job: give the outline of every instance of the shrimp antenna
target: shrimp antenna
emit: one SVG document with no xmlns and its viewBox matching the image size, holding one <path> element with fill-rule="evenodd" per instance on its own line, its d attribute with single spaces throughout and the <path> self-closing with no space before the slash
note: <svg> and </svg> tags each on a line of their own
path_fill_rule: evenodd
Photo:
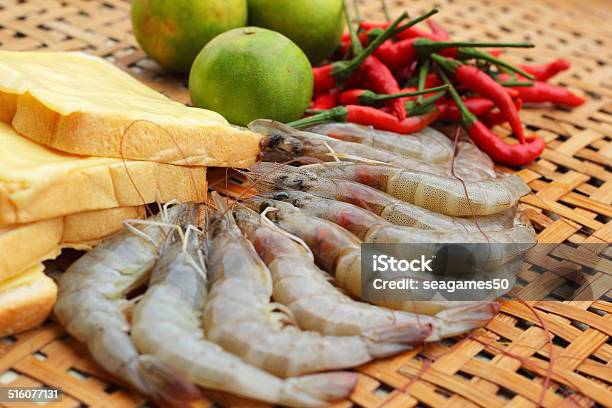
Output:
<svg viewBox="0 0 612 408">
<path fill-rule="evenodd" d="M 169 202 L 162 207 L 161 213 L 162 221 L 156 221 L 148 219 L 144 220 L 136 219 L 128 220 L 124 220 L 123 223 L 127 230 L 149 242 L 156 248 L 161 248 L 161 243 L 156 241 L 150 236 L 135 226 L 138 226 L 136 225 L 155 226 L 165 229 L 173 230 L 179 233 L 179 237 L 183 237 L 183 232 L 180 226 L 170 222 L 170 217 L 168 211 L 169 207 L 175 203 Z"/>
<path fill-rule="evenodd" d="M 293 241 L 297 243 L 305 249 L 310 259 L 314 261 L 314 256 L 311 249 L 306 243 L 306 242 L 299 237 L 288 232 L 279 227 L 267 217 L 267 213 L 275 211 L 278 211 L 278 209 L 274 207 L 267 207 L 260 215 L 263 223 L 264 223 L 276 231 L 284 235 Z"/>
<path fill-rule="evenodd" d="M 164 204 L 160 207 L 160 212 L 162 212 L 162 219 L 165 223 L 169 220 L 168 211 L 170 207 L 180 202 L 176 199 L 173 199 L 168 202 Z M 158 205 L 159 207 L 159 202 Z"/>
<path fill-rule="evenodd" d="M 330 155 L 333 157 L 336 162 L 341 162 L 337 154 L 327 141 L 324 141 L 323 143 L 326 148 L 330 151 Z"/>
<path fill-rule="evenodd" d="M 205 264 L 204 259 L 203 252 L 198 244 L 196 252 L 197 256 L 197 261 L 188 253 L 187 249 L 187 245 L 189 241 L 191 234 L 195 234 L 200 237 L 203 233 L 200 229 L 195 226 L 191 224 L 187 226 L 185 234 L 185 240 L 183 243 L 183 253 L 187 256 L 189 260 L 192 265 L 202 277 L 206 281 L 207 277 Z"/>
</svg>

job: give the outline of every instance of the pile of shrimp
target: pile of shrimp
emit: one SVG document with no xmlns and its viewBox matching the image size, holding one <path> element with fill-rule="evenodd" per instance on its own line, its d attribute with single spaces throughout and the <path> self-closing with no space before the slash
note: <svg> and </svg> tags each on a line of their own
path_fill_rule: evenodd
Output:
<svg viewBox="0 0 612 408">
<path fill-rule="evenodd" d="M 431 129 L 420 135 L 400 136 L 350 125 L 325 125 L 304 133 L 271 121 L 257 120 L 249 126 L 263 134 L 262 159 L 310 163 L 301 167 L 271 162 L 258 162 L 246 172 L 258 194 L 231 205 L 214 191 L 211 204 L 166 204 L 158 214 L 146 220 L 126 222 L 126 228 L 77 260 L 60 278 L 55 315 L 69 333 L 87 346 L 93 358 L 118 379 L 162 406 L 186 407 L 210 390 L 292 407 L 316 407 L 350 396 L 358 377 L 350 369 L 376 359 L 395 355 L 424 343 L 464 334 L 483 326 L 498 313 L 497 293 L 482 301 L 423 300 L 399 301 L 383 300 L 372 303 L 361 302 L 361 242 L 383 243 L 489 242 L 509 244 L 477 262 L 494 272 L 515 260 L 534 244 L 534 230 L 515 204 L 529 189 L 515 176 L 497 173 L 486 156 L 468 142 L 459 142 L 457 151 L 446 137 Z M 144 294 L 131 298 L 136 289 L 145 286 Z"/>
</svg>

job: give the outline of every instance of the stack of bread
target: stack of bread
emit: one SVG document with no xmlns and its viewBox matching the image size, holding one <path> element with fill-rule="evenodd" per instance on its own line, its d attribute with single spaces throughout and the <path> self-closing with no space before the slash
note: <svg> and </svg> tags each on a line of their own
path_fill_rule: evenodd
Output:
<svg viewBox="0 0 612 408">
<path fill-rule="evenodd" d="M 52 279 L 46 276 L 42 262 L 57 257 L 63 248 L 87 249 L 122 228 L 124 220 L 145 217 L 145 204 L 173 201 L 204 201 L 207 193 L 206 167 L 245 167 L 255 162 L 259 148 L 259 135 L 233 127 L 221 116 L 213 112 L 189 107 L 173 101 L 151 89 L 104 60 L 81 53 L 40 53 L 0 51 L 0 337 L 35 327 L 46 318 L 56 299 L 56 286 Z"/>
</svg>

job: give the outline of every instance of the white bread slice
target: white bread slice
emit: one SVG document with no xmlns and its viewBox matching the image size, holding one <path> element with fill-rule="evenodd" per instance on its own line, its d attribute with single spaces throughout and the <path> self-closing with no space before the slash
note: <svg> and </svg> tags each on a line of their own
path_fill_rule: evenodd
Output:
<svg viewBox="0 0 612 408">
<path fill-rule="evenodd" d="M 0 282 L 0 338 L 9 335 L 28 330 L 41 324 L 47 317 L 51 311 L 57 297 L 57 287 L 53 280 L 44 274 L 44 268 L 43 264 L 37 264 L 25 271 L 20 275 L 9 280 Z"/>
<path fill-rule="evenodd" d="M 19 135 L 7 124 L 0 122 L 0 227 L 12 224 L 25 223 L 87 211 L 138 205 L 155 202 L 167 202 L 171 200 L 201 202 L 205 200 L 207 191 L 206 169 L 201 167 L 186 167 L 142 161 L 124 161 L 120 159 L 75 156 L 45 147 Z"/>
<path fill-rule="evenodd" d="M 122 229 L 124 220 L 131 219 L 144 218 L 145 214 L 144 206 L 136 206 L 134 207 L 124 207 L 79 213 L 25 224 L 12 225 L 5 228 L 0 228 L 0 282 L 19 274 L 29 267 L 43 261 L 57 257 L 63 248 L 71 248 L 83 250 L 89 249 L 105 238 Z"/>
<path fill-rule="evenodd" d="M 82 53 L 50 52 L 22 52 L 0 51 L 0 93 L 0 120 L 11 123 L 18 132 L 39 143 L 73 154 L 143 160 L 183 165 L 230 167 L 247 167 L 255 161 L 259 151 L 260 134 L 230 126 L 222 116 L 212 111 L 189 107 L 174 101 L 148 87 L 105 60 Z"/>
</svg>

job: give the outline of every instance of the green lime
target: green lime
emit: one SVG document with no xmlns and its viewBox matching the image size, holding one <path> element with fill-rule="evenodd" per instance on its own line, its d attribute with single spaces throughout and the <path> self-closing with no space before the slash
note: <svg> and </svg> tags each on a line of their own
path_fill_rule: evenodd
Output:
<svg viewBox="0 0 612 408">
<path fill-rule="evenodd" d="M 131 7 L 132 26 L 135 37 L 145 53 L 167 70 L 182 72 L 188 72 L 194 59 L 202 48 L 212 39 L 219 34 L 234 28 L 247 25 L 247 0 L 132 0 Z"/>
<path fill-rule="evenodd" d="M 256 27 L 246 27 L 231 30 L 218 36 L 207 44 L 194 61 L 189 78 L 189 88 L 192 100 L 196 106 L 215 111 L 225 116 L 229 122 L 239 125 L 245 125 L 253 120 L 262 118 L 288 122 L 300 118 L 308 107 L 313 91 L 313 74 L 309 61 L 301 49 L 285 36 L 276 32 Z"/>
<path fill-rule="evenodd" d="M 249 14 L 249 24 L 270 29 L 284 34 L 302 48 L 313 64 L 317 64 L 329 56 L 336 48 L 344 28 L 343 0 L 248 0 Z"/>
</svg>

